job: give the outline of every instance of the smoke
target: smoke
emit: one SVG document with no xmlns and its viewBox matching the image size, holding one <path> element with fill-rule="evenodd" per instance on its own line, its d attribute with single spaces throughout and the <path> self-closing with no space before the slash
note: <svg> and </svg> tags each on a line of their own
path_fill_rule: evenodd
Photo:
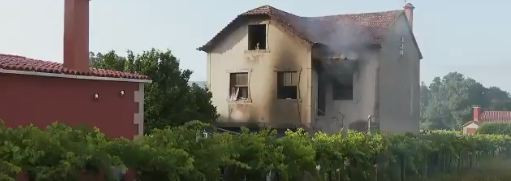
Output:
<svg viewBox="0 0 511 181">
<path fill-rule="evenodd" d="M 327 17 L 311 18 L 310 20 L 303 23 L 305 34 L 312 38 L 313 41 L 325 45 L 327 50 L 323 56 L 323 58 L 330 59 L 353 60 L 353 61 L 358 60 L 363 53 L 371 43 L 371 35 L 367 29 L 368 28 L 356 24 L 342 17 L 333 16 L 331 17 Z"/>
<path fill-rule="evenodd" d="M 327 102 L 325 97 L 327 85 L 341 85 L 341 87 L 351 87 L 353 90 L 356 75 L 359 71 L 359 65 L 363 60 L 368 59 L 366 55 L 373 42 L 372 36 L 366 27 L 357 24 L 350 19 L 340 16 L 332 16 L 328 17 L 308 18 L 308 21 L 304 21 L 302 29 L 308 37 L 312 37 L 312 40 L 320 45 L 313 50 L 313 56 L 315 60 L 316 69 L 318 74 L 318 100 L 318 108 L 321 113 L 326 107 L 332 105 Z M 344 126 L 348 126 L 348 123 L 355 120 L 345 120 Z M 334 113 L 327 114 L 344 114 L 338 110 Z M 341 91 L 343 90 L 331 89 L 334 91 Z"/>
<path fill-rule="evenodd" d="M 318 73 L 324 74 L 323 79 L 318 81 L 323 83 L 334 81 L 341 84 L 347 84 L 350 80 L 346 78 L 351 76 L 358 71 L 358 66 L 361 60 L 365 59 L 366 52 L 369 51 L 369 46 L 373 43 L 371 34 L 366 27 L 357 24 L 352 20 L 342 16 L 329 16 L 327 17 L 307 18 L 307 20 L 302 23 L 302 29 L 306 35 L 316 42 L 322 45 L 318 48 L 320 49 L 315 56 L 318 63 Z"/>
</svg>

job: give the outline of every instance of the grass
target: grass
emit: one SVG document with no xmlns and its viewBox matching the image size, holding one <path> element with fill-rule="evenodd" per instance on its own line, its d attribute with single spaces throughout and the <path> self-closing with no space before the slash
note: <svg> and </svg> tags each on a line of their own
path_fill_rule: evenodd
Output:
<svg viewBox="0 0 511 181">
<path fill-rule="evenodd" d="M 491 181 L 507 181 L 511 180 L 511 159 L 507 158 L 508 159 L 497 159 L 490 161 L 486 161 L 477 166 L 477 167 L 459 172 L 448 174 L 435 176 L 427 180 L 432 181 Z"/>
</svg>

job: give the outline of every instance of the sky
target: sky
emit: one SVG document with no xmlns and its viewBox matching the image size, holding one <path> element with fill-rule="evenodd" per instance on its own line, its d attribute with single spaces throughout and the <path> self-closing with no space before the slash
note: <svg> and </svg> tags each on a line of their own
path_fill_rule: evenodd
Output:
<svg viewBox="0 0 511 181">
<path fill-rule="evenodd" d="M 94 52 L 105 52 L 113 50 L 123 55 L 129 49 L 136 53 L 153 48 L 172 51 L 179 60 L 183 69 L 193 70 L 191 81 L 206 81 L 206 54 L 195 49 L 203 45 L 239 14 L 248 10 L 264 5 L 270 5 L 300 16 L 319 16 L 349 13 L 358 13 L 402 9 L 405 0 L 278 0 L 273 1 L 265 0 L 184 0 L 180 1 L 168 0 L 91 0 L 90 50 Z M 511 92 L 511 27 L 509 9 L 511 1 L 503 0 L 470 1 L 464 0 L 408 0 L 416 6 L 414 17 L 414 33 L 424 57 L 421 61 L 421 82 L 430 83 L 433 78 L 455 71 L 459 72 L 480 82 L 486 86 L 496 86 Z M 63 52 L 63 12 L 64 0 L 0 0 L 0 53 L 18 55 L 62 63 Z"/>
</svg>

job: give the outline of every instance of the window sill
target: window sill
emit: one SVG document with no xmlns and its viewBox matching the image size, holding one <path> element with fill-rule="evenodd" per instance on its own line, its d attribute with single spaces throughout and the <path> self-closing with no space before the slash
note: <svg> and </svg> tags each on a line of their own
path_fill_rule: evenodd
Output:
<svg viewBox="0 0 511 181">
<path fill-rule="evenodd" d="M 283 102 L 301 102 L 301 99 L 283 99 L 277 98 L 278 101 Z"/>
<path fill-rule="evenodd" d="M 244 53 L 247 54 L 259 54 L 266 53 L 270 53 L 270 50 L 266 49 L 262 49 L 264 50 L 245 50 Z"/>
<path fill-rule="evenodd" d="M 334 100 L 335 102 L 348 103 L 356 103 L 355 100 Z"/>
<path fill-rule="evenodd" d="M 231 100 L 227 100 L 228 102 L 228 104 L 251 104 L 252 102 L 252 100 L 248 99 L 246 100 L 233 100 L 235 101 Z"/>
</svg>

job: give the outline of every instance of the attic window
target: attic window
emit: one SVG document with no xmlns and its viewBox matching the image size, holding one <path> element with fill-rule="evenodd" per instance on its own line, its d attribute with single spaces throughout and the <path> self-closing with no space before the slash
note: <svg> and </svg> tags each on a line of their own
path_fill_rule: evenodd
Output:
<svg viewBox="0 0 511 181">
<path fill-rule="evenodd" d="M 298 75 L 296 71 L 291 71 L 287 72 L 278 72 L 277 75 L 277 98 L 280 99 L 297 99 L 297 91 L 298 79 Z"/>
<path fill-rule="evenodd" d="M 339 78 L 333 79 L 332 83 L 333 93 L 333 99 L 336 100 L 353 100 L 353 74 L 347 74 L 349 75 L 345 75 Z"/>
<path fill-rule="evenodd" d="M 244 72 L 246 73 L 231 73 L 230 76 L 230 100 L 232 101 L 243 100 L 247 100 L 248 98 L 248 88 L 249 90 L 248 83 L 248 73 Z"/>
<path fill-rule="evenodd" d="M 248 50 L 265 50 L 266 48 L 266 25 L 264 24 L 260 24 L 256 25 L 249 25 L 248 28 Z"/>
</svg>

